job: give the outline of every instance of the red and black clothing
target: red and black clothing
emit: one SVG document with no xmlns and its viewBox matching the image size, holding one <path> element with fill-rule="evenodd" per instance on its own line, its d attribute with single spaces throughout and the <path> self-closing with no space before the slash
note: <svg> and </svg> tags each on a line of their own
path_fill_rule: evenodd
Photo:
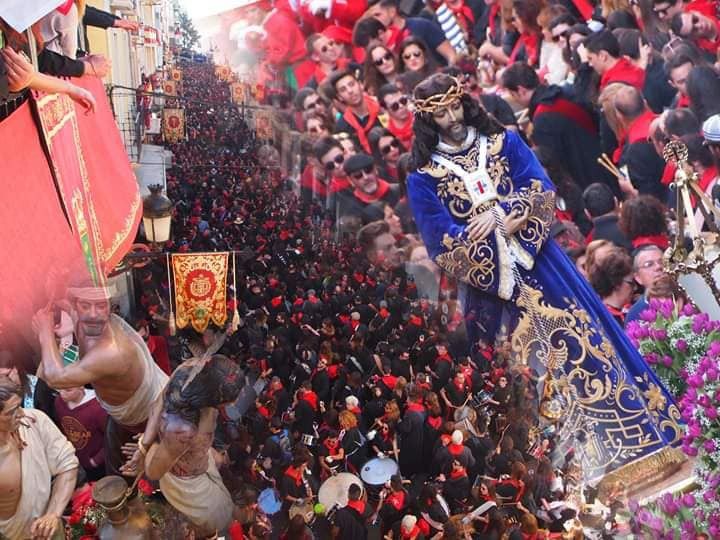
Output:
<svg viewBox="0 0 720 540">
<path fill-rule="evenodd" d="M 541 85 L 535 89 L 529 107 L 529 112 L 533 123 L 532 140 L 537 145 L 552 149 L 557 157 L 561 158 L 567 170 L 577 185 L 584 189 L 592 183 L 600 180 L 611 185 L 616 182 L 612 176 L 596 162 L 601 153 L 597 122 L 594 114 L 568 97 L 560 87 L 553 85 L 547 86 Z"/>
<path fill-rule="evenodd" d="M 107 414 L 94 396 L 94 391 L 91 395 L 86 393 L 86 399 L 75 407 L 71 407 L 58 395 L 55 400 L 55 410 L 59 425 L 63 433 L 73 445 L 81 465 L 92 479 L 97 480 L 105 475 L 104 464 L 105 460 L 104 443 L 104 435 L 107 419 Z"/>
<path fill-rule="evenodd" d="M 647 140 L 650 124 L 657 116 L 652 111 L 648 110 L 632 122 L 614 154 L 614 160 L 620 167 L 627 165 L 630 178 L 635 188 L 642 194 L 653 195 L 663 202 L 666 198 L 666 188 L 661 181 L 665 167 L 665 162 L 657 153 L 652 144 Z"/>
</svg>

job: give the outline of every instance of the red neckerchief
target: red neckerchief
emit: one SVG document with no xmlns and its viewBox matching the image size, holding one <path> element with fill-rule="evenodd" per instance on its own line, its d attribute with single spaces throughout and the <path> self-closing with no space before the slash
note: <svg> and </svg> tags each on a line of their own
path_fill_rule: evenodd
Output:
<svg viewBox="0 0 720 540">
<path fill-rule="evenodd" d="M 356 189 L 353 191 L 353 195 L 362 202 L 366 204 L 370 204 L 375 202 L 381 199 L 386 195 L 390 188 L 390 184 L 381 179 L 377 179 L 377 187 L 376 191 L 372 194 L 368 194 L 362 190 Z"/>
<path fill-rule="evenodd" d="M 447 446 L 448 450 L 453 456 L 457 456 L 461 454 L 463 452 L 464 448 L 463 444 L 456 444 L 452 443 Z"/>
<path fill-rule="evenodd" d="M 411 540 L 418 537 L 417 536 L 421 533 L 420 527 L 416 524 L 410 532 L 406 531 L 402 526 L 401 529 L 401 538 L 404 539 Z"/>
<path fill-rule="evenodd" d="M 613 162 L 618 163 L 626 144 L 633 144 L 637 142 L 641 142 L 647 140 L 647 136 L 649 131 L 650 125 L 657 116 L 652 110 L 647 110 L 632 122 L 626 133 L 622 136 L 618 142 L 618 146 L 613 153 Z"/>
<path fill-rule="evenodd" d="M 261 405 L 258 409 L 257 409 L 261 416 L 267 419 L 271 418 L 271 414 L 269 410 L 265 407 Z"/>
<path fill-rule="evenodd" d="M 272 388 L 272 386 L 268 389 L 267 394 L 268 397 L 271 398 L 278 392 L 283 389 L 282 383 L 280 383 L 280 387 L 276 389 Z"/>
<path fill-rule="evenodd" d="M 423 325 L 423 319 L 419 316 L 414 315 L 410 315 L 408 323 L 420 327 Z"/>
<path fill-rule="evenodd" d="M 605 304 L 605 306 L 612 316 L 615 317 L 621 321 L 624 321 L 625 317 L 625 315 L 622 310 L 608 304 Z"/>
<path fill-rule="evenodd" d="M 434 416 L 428 416 L 427 421 L 428 424 L 435 430 L 439 430 L 442 424 L 443 420 L 442 416 L 432 417 Z"/>
<path fill-rule="evenodd" d="M 689 97 L 689 96 L 684 95 L 680 95 L 676 105 L 676 108 L 689 108 L 691 105 L 691 101 Z"/>
<path fill-rule="evenodd" d="M 297 487 L 301 486 L 302 482 L 302 470 L 296 468 L 291 465 L 286 470 L 284 474 L 294 480 Z"/>
<path fill-rule="evenodd" d="M 669 246 L 669 240 L 667 235 L 663 234 L 659 234 L 657 235 L 640 236 L 633 239 L 631 243 L 632 243 L 633 248 L 637 248 L 641 246 L 648 245 L 653 245 L 658 247 L 663 250 L 667 249 Z"/>
<path fill-rule="evenodd" d="M 313 72 L 313 76 L 318 86 L 326 79 L 329 73 L 323 71 L 319 63 L 315 62 L 315 66 Z M 346 58 L 339 58 L 336 63 L 335 69 L 331 71 L 346 69 L 350 63 L 350 60 Z"/>
<path fill-rule="evenodd" d="M 414 115 L 410 114 L 408 119 L 405 124 L 401 126 L 396 123 L 394 119 L 390 117 L 387 129 L 401 142 L 405 149 L 409 151 L 412 145 L 412 139 L 414 135 L 413 129 L 414 119 Z"/>
<path fill-rule="evenodd" d="M 425 412 L 425 408 L 423 404 L 421 403 L 413 402 L 409 402 L 407 406 L 407 408 L 406 412 L 419 412 L 423 413 Z"/>
<path fill-rule="evenodd" d="M 473 373 L 473 369 L 471 366 L 467 365 L 468 366 L 461 366 L 460 368 L 465 378 L 465 381 L 468 382 L 472 380 Z"/>
<path fill-rule="evenodd" d="M 468 476 L 467 475 L 465 468 L 460 468 L 462 469 L 451 471 L 450 476 L 451 479 L 456 479 L 464 477 Z"/>
<path fill-rule="evenodd" d="M 489 14 L 488 25 L 490 36 L 493 37 L 495 36 L 496 21 L 498 13 L 500 10 L 500 2 L 496 2 L 491 5 Z"/>
<path fill-rule="evenodd" d="M 359 326 L 360 326 L 361 322 L 360 320 L 351 320 L 350 325 L 352 330 L 355 331 L 356 331 Z"/>
<path fill-rule="evenodd" d="M 275 308 L 277 308 L 281 306 L 283 296 L 282 298 L 281 294 L 280 296 L 277 296 L 271 299 L 271 306 Z"/>
<path fill-rule="evenodd" d="M 385 308 L 381 308 L 378 313 L 379 315 L 382 319 L 386 319 L 390 316 L 390 312 Z"/>
<path fill-rule="evenodd" d="M 362 127 L 357 117 L 352 111 L 350 107 L 346 107 L 343 116 L 345 120 L 354 130 L 361 145 L 367 154 L 371 154 L 372 152 L 367 136 L 368 132 L 373 128 L 379 114 L 380 108 L 377 102 L 371 96 L 365 95 L 363 97 L 365 105 L 368 111 L 368 119 L 364 128 Z"/>
<path fill-rule="evenodd" d="M 67 1 L 55 9 L 63 15 L 67 15 L 72 7 L 74 3 L 74 0 L 67 0 Z"/>
<path fill-rule="evenodd" d="M 386 500 L 392 507 L 399 511 L 403 508 L 405 502 L 406 494 L 407 493 L 403 490 L 391 493 Z"/>
<path fill-rule="evenodd" d="M 461 393 L 464 393 L 466 388 L 465 383 L 458 383 L 457 381 L 453 380 L 453 384 L 457 390 Z"/>
<path fill-rule="evenodd" d="M 600 90 L 604 89 L 609 84 L 615 82 L 622 82 L 633 86 L 639 90 L 642 90 L 645 80 L 645 71 L 634 65 L 626 58 L 622 57 L 610 68 L 603 73 L 600 84 Z"/>
<path fill-rule="evenodd" d="M 327 371 L 330 378 L 334 380 L 335 379 L 337 379 L 339 371 L 339 366 L 337 365 L 331 365 L 327 367 Z"/>
<path fill-rule="evenodd" d="M 450 9 L 456 17 L 457 22 L 465 32 L 468 32 L 471 27 L 475 22 L 475 18 L 471 8 L 465 5 L 465 3 L 463 0 L 456 8 L 450 7 L 446 2 L 446 6 Z"/>
<path fill-rule="evenodd" d="M 359 283 L 363 283 L 365 281 L 365 277 L 363 273 L 359 272 L 354 272 L 353 275 L 354 280 Z"/>
<path fill-rule="evenodd" d="M 351 508 L 358 512 L 361 516 L 364 514 L 365 510 L 365 502 L 361 500 L 348 500 L 347 507 Z"/>
<path fill-rule="evenodd" d="M 296 298 L 294 302 L 293 303 L 294 306 L 301 306 L 304 304 L 304 300 L 301 298 Z"/>
<path fill-rule="evenodd" d="M 351 316 L 342 314 L 338 316 L 338 318 L 342 324 L 348 324 L 350 320 L 350 317 Z"/>
<path fill-rule="evenodd" d="M 310 390 L 305 390 L 307 391 L 302 392 L 301 399 L 307 402 L 312 406 L 313 410 L 318 410 L 318 396 L 314 391 Z"/>
<path fill-rule="evenodd" d="M 438 355 L 435 359 L 436 364 L 441 361 L 446 361 L 444 362 L 452 363 L 452 359 L 450 357 L 448 353 Z"/>
<path fill-rule="evenodd" d="M 353 413 L 357 416 L 361 416 L 361 410 L 359 406 L 356 406 L 352 407 L 348 407 L 347 410 Z"/>
<path fill-rule="evenodd" d="M 352 186 L 350 183 L 348 178 L 342 178 L 333 176 L 330 183 L 330 189 L 331 193 L 337 193 L 351 188 Z"/>
<path fill-rule="evenodd" d="M 391 390 L 394 389 L 397 382 L 397 377 L 394 376 L 390 374 L 391 375 L 383 375 L 381 379 L 387 388 Z"/>
<path fill-rule="evenodd" d="M 539 48 L 540 40 L 538 34 L 525 32 L 521 34 L 512 50 L 511 54 L 509 58 L 509 64 L 514 63 L 517 56 L 522 46 L 524 45 L 526 57 L 526 62 L 531 66 L 536 65 L 539 55 Z"/>
</svg>

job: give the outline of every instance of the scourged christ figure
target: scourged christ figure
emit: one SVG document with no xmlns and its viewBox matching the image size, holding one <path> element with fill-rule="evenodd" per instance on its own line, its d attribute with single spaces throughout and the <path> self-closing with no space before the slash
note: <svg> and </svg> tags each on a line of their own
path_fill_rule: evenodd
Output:
<svg viewBox="0 0 720 540">
<path fill-rule="evenodd" d="M 460 82 L 446 74 L 435 74 L 418 85 L 414 93 L 415 115 L 412 155 L 413 171 L 408 178 L 408 194 L 416 223 L 432 259 L 460 283 L 470 342 L 494 343 L 499 336 L 509 335 L 514 357 L 537 372 L 542 383 L 540 411 L 545 422 L 560 425 L 559 440 L 570 441 L 583 467 L 586 482 L 596 483 L 606 474 L 680 442 L 679 410 L 668 393 L 561 248 L 548 236 L 555 212 L 555 188 L 531 150 L 516 133 L 501 126 L 470 96 L 464 93 Z"/>
</svg>

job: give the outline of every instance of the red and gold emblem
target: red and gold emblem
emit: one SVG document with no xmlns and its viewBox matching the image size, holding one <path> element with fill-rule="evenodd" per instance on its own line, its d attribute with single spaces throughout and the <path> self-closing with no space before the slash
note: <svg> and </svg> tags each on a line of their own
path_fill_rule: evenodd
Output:
<svg viewBox="0 0 720 540">
<path fill-rule="evenodd" d="M 228 266 L 228 253 L 178 254 L 172 254 L 172 265 L 174 273 L 176 312 L 176 324 L 178 328 L 183 328 L 190 324 L 198 332 L 204 332 L 211 320 L 218 326 L 223 326 L 227 318 L 226 293 L 226 282 Z"/>
</svg>

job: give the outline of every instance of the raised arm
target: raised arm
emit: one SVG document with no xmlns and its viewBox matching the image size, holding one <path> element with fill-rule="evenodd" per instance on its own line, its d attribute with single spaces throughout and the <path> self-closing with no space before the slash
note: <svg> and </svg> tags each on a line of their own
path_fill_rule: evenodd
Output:
<svg viewBox="0 0 720 540">
<path fill-rule="evenodd" d="M 53 312 L 48 308 L 43 308 L 37 312 L 33 318 L 33 326 L 41 346 L 41 363 L 37 373 L 48 385 L 55 389 L 63 389 L 86 385 L 112 373 L 116 364 L 117 359 L 110 356 L 112 352 L 101 348 L 97 348 L 89 352 L 78 362 L 65 366 L 58 348 L 54 330 L 55 326 Z"/>
</svg>

